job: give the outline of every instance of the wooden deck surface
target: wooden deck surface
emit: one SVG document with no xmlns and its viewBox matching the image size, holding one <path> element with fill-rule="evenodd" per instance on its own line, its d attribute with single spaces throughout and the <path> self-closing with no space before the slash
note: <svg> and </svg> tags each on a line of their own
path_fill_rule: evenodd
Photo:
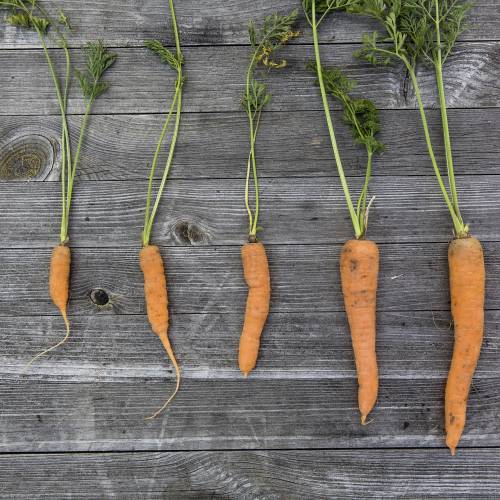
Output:
<svg viewBox="0 0 500 500">
<path fill-rule="evenodd" d="M 248 146 L 245 114 L 239 109 L 249 51 L 246 26 L 249 19 L 300 6 L 291 0 L 182 0 L 177 7 L 188 77 L 182 128 L 174 164 L 152 237 L 162 250 L 169 276 L 172 318 L 171 337 L 183 369 L 182 389 L 171 408 L 155 422 L 142 419 L 156 409 L 173 387 L 174 373 L 146 320 L 138 258 L 148 167 L 175 77 L 144 49 L 144 39 L 156 38 L 173 43 L 168 13 L 163 0 L 60 0 L 76 29 L 70 43 L 77 67 L 82 60 L 83 43 L 101 37 L 119 56 L 109 75 L 112 89 L 97 102 L 82 155 L 70 226 L 73 263 L 70 309 L 72 336 L 66 346 L 38 361 L 24 377 L 19 371 L 34 354 L 62 338 L 63 324 L 49 298 L 47 287 L 49 250 L 58 241 L 60 144 L 58 109 L 47 68 L 35 35 L 0 24 L 0 498 L 281 499 L 391 497 L 498 498 L 500 494 L 500 286 L 500 6 L 497 0 L 476 0 L 469 31 L 462 36 L 444 71 L 458 184 L 464 217 L 484 244 L 488 276 L 485 341 L 470 398 L 467 427 L 457 457 L 451 459 L 443 438 L 443 391 L 452 348 L 446 261 L 452 226 L 428 160 L 413 93 L 402 68 L 376 69 L 352 58 L 362 32 L 375 27 L 361 18 L 335 15 L 321 26 L 323 62 L 338 65 L 358 80 L 358 95 L 374 99 L 380 110 L 387 151 L 376 160 L 372 191 L 377 197 L 371 213 L 369 236 L 381 244 L 381 275 L 379 293 L 378 348 L 381 377 L 379 402 L 368 427 L 359 424 L 354 363 L 340 292 L 338 262 L 340 247 L 353 234 L 336 173 L 318 92 L 304 64 L 313 54 L 308 31 L 284 51 L 290 66 L 269 77 L 272 98 L 257 146 L 262 184 L 262 239 L 268 248 L 273 286 L 272 311 L 264 334 L 258 367 L 248 380 L 243 380 L 235 363 L 246 293 L 239 255 L 247 224 L 242 192 Z M 350 183 L 361 186 L 363 152 L 353 145 L 348 131 L 339 124 L 339 142 Z M 423 93 L 440 162 L 444 159 L 433 75 L 422 69 Z M 70 100 L 70 124 L 78 125 L 83 111 L 83 100 Z M 54 47 L 54 58 L 62 64 L 62 52 Z"/>
</svg>

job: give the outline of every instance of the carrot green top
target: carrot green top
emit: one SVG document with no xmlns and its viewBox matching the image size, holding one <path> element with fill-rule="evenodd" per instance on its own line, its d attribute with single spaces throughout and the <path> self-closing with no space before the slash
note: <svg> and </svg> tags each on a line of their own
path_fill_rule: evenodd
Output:
<svg viewBox="0 0 500 500">
<path fill-rule="evenodd" d="M 349 12 L 366 15 L 377 20 L 384 29 L 383 33 L 374 32 L 363 36 L 363 47 L 357 52 L 357 56 L 373 64 L 386 65 L 398 59 L 406 67 L 414 88 L 430 159 L 444 199 L 453 221 L 455 236 L 460 237 L 468 236 L 469 228 L 463 221 L 460 211 L 455 177 L 443 79 L 443 65 L 451 52 L 459 35 L 466 29 L 466 17 L 472 5 L 469 1 L 454 0 L 330 0 L 329 3 Z M 415 69 L 420 62 L 434 69 L 439 101 L 446 158 L 446 171 L 449 185 L 447 189 L 436 159 L 430 136 L 428 124 Z"/>
<path fill-rule="evenodd" d="M 353 226 L 356 239 L 363 238 L 366 234 L 370 204 L 368 200 L 368 191 L 372 170 L 373 155 L 383 150 L 385 146 L 375 138 L 380 129 L 378 110 L 373 103 L 366 99 L 353 99 L 350 94 L 356 86 L 356 82 L 349 79 L 337 68 L 326 68 L 322 66 L 319 43 L 318 29 L 319 25 L 327 15 L 335 9 L 340 9 L 339 5 L 343 6 L 347 1 L 329 1 L 303 0 L 302 5 L 307 19 L 313 31 L 315 61 L 307 65 L 317 76 L 316 82 L 320 88 L 321 96 L 333 151 L 340 180 Z M 352 200 L 348 184 L 345 175 L 335 134 L 334 125 L 328 101 L 328 94 L 343 106 L 343 119 L 351 129 L 355 140 L 366 148 L 367 158 L 364 183 L 355 207 Z"/>
<path fill-rule="evenodd" d="M 67 40 L 67 35 L 72 29 L 69 18 L 60 10 L 57 19 L 53 19 L 45 8 L 41 6 L 37 0 L 0 0 L 0 7 L 8 8 L 10 12 L 6 19 L 7 23 L 23 28 L 35 30 L 39 37 L 49 68 L 55 89 L 60 112 L 62 125 L 61 140 L 61 153 L 62 157 L 61 176 L 62 211 L 60 237 L 60 242 L 64 245 L 69 239 L 69 217 L 71 206 L 74 182 L 77 168 L 92 106 L 96 98 L 108 89 L 108 85 L 103 79 L 105 72 L 115 63 L 116 55 L 108 52 L 101 41 L 87 43 L 85 48 L 86 64 L 84 71 L 75 71 L 86 104 L 86 108 L 80 129 L 76 151 L 73 157 L 67 115 L 67 107 L 71 78 L 71 60 Z M 55 39 L 56 43 L 63 49 L 65 56 L 65 70 L 64 85 L 62 85 L 51 56 L 47 47 L 47 42 L 49 38 Z"/>
<path fill-rule="evenodd" d="M 260 124 L 262 111 L 271 99 L 266 86 L 255 78 L 255 71 L 259 64 L 269 70 L 284 68 L 287 64 L 285 60 L 276 61 L 272 58 L 275 52 L 299 34 L 294 28 L 298 13 L 296 10 L 288 15 L 273 14 L 266 17 L 261 27 L 257 28 L 252 21 L 249 25 L 249 36 L 252 49 L 252 54 L 247 71 L 244 97 L 242 101 L 242 106 L 248 117 L 250 140 L 250 151 L 247 164 L 245 191 L 245 204 L 249 219 L 249 241 L 256 241 L 256 234 L 259 229 L 258 222 L 260 205 L 259 194 L 259 186 L 255 148 L 256 140 Z M 253 176 L 255 202 L 254 209 L 249 206 L 250 177 Z"/>
<path fill-rule="evenodd" d="M 169 0 L 169 5 L 176 46 L 175 54 L 169 50 L 158 40 L 151 40 L 146 42 L 146 47 L 158 56 L 162 62 L 168 65 L 177 72 L 177 76 L 174 95 L 171 102 L 169 110 L 159 137 L 151 165 L 147 193 L 144 226 L 142 234 L 142 240 L 143 246 L 147 246 L 150 240 L 153 225 L 158 208 L 168 177 L 173 160 L 180 127 L 182 107 L 182 97 L 185 78 L 183 71 L 184 57 L 181 48 L 180 38 L 175 10 L 173 0 Z M 153 207 L 151 207 L 153 181 L 162 146 L 166 136 L 172 116 L 173 116 L 175 111 L 175 123 L 167 159 L 160 184 Z"/>
</svg>

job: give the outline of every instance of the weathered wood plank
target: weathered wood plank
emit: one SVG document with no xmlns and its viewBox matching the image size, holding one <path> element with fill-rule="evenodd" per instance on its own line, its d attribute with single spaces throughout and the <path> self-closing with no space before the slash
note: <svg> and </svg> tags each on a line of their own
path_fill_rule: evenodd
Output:
<svg viewBox="0 0 500 500">
<path fill-rule="evenodd" d="M 163 250 L 168 275 L 172 311 L 179 313 L 242 313 L 247 293 L 242 274 L 239 247 L 173 247 Z M 313 245 L 268 246 L 273 291 L 273 312 L 326 312 L 343 310 L 338 271 L 339 245 Z M 447 245 L 442 243 L 422 244 L 381 244 L 381 272 L 378 298 L 380 311 L 430 311 L 449 310 L 447 256 Z M 74 249 L 73 264 L 70 315 L 97 314 L 99 310 L 91 300 L 91 292 L 96 289 L 105 289 L 111 301 L 102 313 L 115 314 L 144 314 L 142 275 L 139 268 L 136 252 L 130 248 L 113 249 Z M 50 249 L 2 250 L 0 257 L 0 316 L 54 314 L 55 310 L 48 296 L 47 283 Z M 486 309 L 500 309 L 500 263 L 495 257 L 499 243 L 486 243 L 484 247 L 488 276 Z"/>
<path fill-rule="evenodd" d="M 192 181 L 180 180 L 170 182 L 158 214 L 153 240 L 160 245 L 191 246 L 220 245 L 239 245 L 247 238 L 248 220 L 244 205 L 244 180 L 205 180 Z M 352 226 L 338 179 L 322 178 L 263 179 L 261 183 L 261 213 L 259 222 L 265 228 L 260 237 L 268 244 L 342 243 L 353 236 Z M 450 241 L 452 235 L 452 224 L 436 180 L 431 177 L 394 177 L 387 183 L 387 177 L 373 179 L 370 193 L 376 197 L 370 216 L 369 236 L 380 242 Z M 80 184 L 75 194 L 71 223 L 72 245 L 76 247 L 137 247 L 143 226 L 147 180 L 142 181 L 108 182 L 91 181 Z M 51 247 L 59 235 L 60 189 L 57 183 L 18 183 L 3 184 L 0 226 L 4 239 L 0 244 L 1 248 Z M 461 196 L 462 213 L 476 235 L 485 241 L 500 241 L 500 204 L 496 202 L 500 188 L 500 176 L 461 176 L 457 181 Z M 362 178 L 350 178 L 354 194 L 361 190 Z"/>
<path fill-rule="evenodd" d="M 79 168 L 79 179 L 102 180 L 146 179 L 148 174 L 147 169 L 164 119 L 164 115 L 94 115 L 91 121 Z M 320 176 L 331 175 L 336 171 L 322 111 L 305 112 L 281 112 L 267 113 L 261 123 L 261 133 L 258 141 L 259 171 L 260 177 Z M 243 112 L 237 113 L 189 113 L 184 115 L 182 132 L 179 137 L 174 166 L 170 174 L 171 178 L 243 178 L 248 147 L 248 125 Z M 59 120 L 56 116 L 46 117 L 6 116 L 0 122 L 0 180 L 58 180 L 57 169 L 60 163 Z M 500 108 L 449 110 L 456 174 L 500 174 L 497 144 L 492 138 L 500 136 Z M 381 112 L 382 131 L 379 138 L 388 146 L 383 155 L 376 160 L 375 171 L 378 176 L 413 175 L 433 175 L 423 136 L 420 131 L 418 110 L 389 110 Z M 337 119 L 336 133 L 347 175 L 361 175 L 365 157 L 362 148 L 353 143 L 350 131 Z M 439 163 L 445 164 L 439 125 L 439 110 L 429 111 L 430 125 Z M 70 125 L 75 133 L 80 122 L 80 117 L 70 117 Z"/>
<path fill-rule="evenodd" d="M 404 379 L 381 378 L 378 406 L 371 414 L 372 421 L 367 427 L 360 424 L 357 406 L 357 385 L 354 378 L 328 379 L 278 379 L 202 380 L 184 379 L 181 390 L 166 413 L 152 422 L 143 419 L 160 406 L 173 388 L 174 380 L 170 377 L 161 380 L 140 379 L 132 381 L 83 383 L 24 380 L 0 382 L 0 395 L 2 403 L 0 452 L 65 451 L 176 450 L 267 448 L 310 448 L 444 446 L 443 418 L 444 380 L 422 378 Z M 476 379 L 469 399 L 467 427 L 461 442 L 462 446 L 500 446 L 500 439 L 498 377 Z"/>
<path fill-rule="evenodd" d="M 135 0 L 116 0 L 86 3 L 84 8 L 78 0 L 62 0 L 57 3 L 70 18 L 75 28 L 70 40 L 71 46 L 80 46 L 88 40 L 102 38 L 109 44 L 115 46 L 142 46 L 144 39 L 159 38 L 170 44 L 174 43 L 166 2 L 159 0 L 142 0 L 139 5 Z M 183 45 L 224 45 L 248 43 L 247 26 L 250 19 L 259 21 L 267 15 L 277 11 L 285 13 L 300 6 L 298 2 L 287 0 L 275 0 L 271 4 L 265 0 L 248 1 L 244 0 L 220 3 L 209 0 L 183 0 L 177 7 L 177 14 Z M 465 40 L 495 40 L 499 38 L 500 26 L 500 15 L 493 0 L 477 0 L 471 13 L 470 28 L 461 38 Z M 357 42 L 362 32 L 377 29 L 377 25 L 363 18 L 341 14 L 335 14 L 330 22 L 325 22 L 322 27 L 322 41 L 332 43 Z M 0 48 L 26 47 L 38 47 L 36 36 L 21 30 L 5 26 L 3 21 L 0 25 Z M 304 33 L 298 43 L 311 43 L 310 31 L 301 12 L 300 17 L 300 30 Z"/>
<path fill-rule="evenodd" d="M 239 110 L 243 91 L 249 52 L 248 47 L 232 46 L 222 50 L 218 47 L 187 48 L 186 53 L 186 69 L 188 77 L 184 110 L 192 112 L 227 111 Z M 167 106 L 166 95 L 173 87 L 175 74 L 156 60 L 154 55 L 144 48 L 118 49 L 118 61 L 109 74 L 110 90 L 99 99 L 94 108 L 95 113 L 153 113 L 164 112 Z M 479 107 L 499 107 L 500 85 L 497 75 L 500 70 L 500 42 L 462 43 L 448 61 L 445 78 L 448 104 L 450 108 Z M 0 50 L 0 66 L 4 69 L 0 75 L 0 114 L 8 115 L 58 114 L 57 103 L 42 51 L 38 50 Z M 415 100 L 401 67 L 377 68 L 353 59 L 354 45 L 348 44 L 323 49 L 323 63 L 338 65 L 359 82 L 358 93 L 374 100 L 379 107 L 385 109 L 415 108 Z M 307 61 L 313 57 L 312 46 L 290 46 L 283 52 L 290 65 L 282 71 L 271 73 L 267 79 L 272 97 L 269 110 L 322 110 L 317 88 L 313 85 L 314 77 L 305 67 Z M 434 106 L 436 99 L 435 76 L 427 70 L 422 70 L 421 87 L 426 106 Z M 75 88 L 69 103 L 69 113 L 83 113 L 84 103 Z M 75 50 L 74 59 L 76 67 L 82 66 L 82 50 Z M 59 67 L 62 63 L 63 53 L 59 50 L 53 53 Z M 29 79 L 26 75 L 26 67 L 30 67 Z"/>
<path fill-rule="evenodd" d="M 500 466 L 498 460 L 499 449 L 477 449 L 461 450 L 457 457 L 449 457 L 443 449 L 411 450 L 378 450 L 264 451 L 92 454 L 44 454 L 0 456 L 0 478 L 11 499 L 40 498 L 48 496 L 52 499 L 83 498 L 158 499 L 191 499 L 201 500 L 217 498 L 252 500 L 257 498 L 290 500 L 336 498 L 431 498 L 496 498 L 500 489 Z"/>
<path fill-rule="evenodd" d="M 157 338 L 151 334 L 147 318 L 141 315 L 129 316 L 90 315 L 72 317 L 72 336 L 64 347 L 38 360 L 23 378 L 49 380 L 55 382 L 106 382 L 145 378 L 164 380 L 166 375 L 172 376 L 170 365 Z M 318 313 L 271 313 L 263 336 L 257 369 L 252 373 L 252 379 L 321 379 L 356 378 L 350 338 L 344 313 Z M 382 378 L 412 379 L 417 378 L 435 379 L 441 382 L 446 377 L 451 356 L 453 336 L 449 313 L 426 311 L 418 312 L 400 311 L 379 313 L 377 335 L 379 368 Z M 173 314 L 169 334 L 181 365 L 184 379 L 213 380 L 241 379 L 236 357 L 243 318 L 241 313 L 227 314 Z M 58 316 L 3 317 L 0 323 L 0 344 L 2 348 L 0 371 L 2 380 L 16 380 L 23 367 L 37 353 L 59 341 L 62 335 L 62 321 Z M 500 376 L 500 312 L 487 310 L 483 349 L 475 380 Z"/>
</svg>

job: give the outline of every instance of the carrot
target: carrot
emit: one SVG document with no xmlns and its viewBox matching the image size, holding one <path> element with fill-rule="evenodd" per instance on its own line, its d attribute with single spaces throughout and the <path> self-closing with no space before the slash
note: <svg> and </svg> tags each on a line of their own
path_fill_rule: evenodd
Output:
<svg viewBox="0 0 500 500">
<path fill-rule="evenodd" d="M 70 129 L 67 118 L 67 106 L 70 89 L 72 62 L 68 44 L 67 35 L 72 31 L 68 17 L 60 10 L 58 19 L 53 19 L 37 0 L 30 0 L 29 2 L 0 0 L 0 7 L 8 7 L 11 13 L 6 19 L 8 24 L 36 32 L 40 41 L 54 87 L 61 118 L 61 162 L 60 177 L 62 201 L 62 208 L 60 232 L 60 244 L 53 249 L 50 267 L 49 286 L 51 298 L 62 314 L 66 327 L 66 334 L 63 340 L 35 356 L 23 369 L 24 372 L 35 360 L 65 343 L 71 333 L 67 314 L 67 307 L 69 292 L 71 257 L 70 249 L 66 246 L 69 240 L 69 224 L 74 182 L 91 111 L 94 100 L 107 90 L 110 84 L 103 80 L 104 73 L 115 63 L 116 55 L 109 53 L 101 41 L 87 43 L 85 48 L 86 62 L 84 71 L 75 71 L 86 106 L 79 132 L 76 150 L 73 156 Z M 60 78 L 47 44 L 49 39 L 58 42 L 65 56 L 65 67 L 64 78 Z"/>
<path fill-rule="evenodd" d="M 454 349 L 445 392 L 445 404 L 446 444 L 454 455 L 465 425 L 466 417 L 467 400 L 473 375 L 478 361 L 483 338 L 484 322 L 485 273 L 483 253 L 481 244 L 477 239 L 471 237 L 455 239 L 450 243 L 448 256 L 449 262 L 451 303 L 452 315 L 454 323 L 455 337 Z"/>
<path fill-rule="evenodd" d="M 261 335 L 269 313 L 271 288 L 268 261 L 264 245 L 260 242 L 256 243 L 247 243 L 242 248 L 242 262 L 245 280 L 249 288 L 244 323 L 239 346 L 239 368 L 246 378 L 254 368 L 256 364 L 258 356 Z"/>
<path fill-rule="evenodd" d="M 482 251 L 479 241 L 469 236 L 470 229 L 462 217 L 456 180 L 444 82 L 443 69 L 456 41 L 468 25 L 467 18 L 473 3 L 462 0 L 443 0 L 431 2 L 415 0 L 411 8 L 402 8 L 401 2 L 381 2 L 374 7 L 373 2 L 358 2 L 345 6 L 348 11 L 373 17 L 382 24 L 383 32 L 377 31 L 364 38 L 362 48 L 356 52 L 357 56 L 374 64 L 389 64 L 391 60 L 400 62 L 405 68 L 413 87 L 430 161 L 442 195 L 451 217 L 456 239 L 449 246 L 449 258 L 452 313 L 455 323 L 455 346 L 445 394 L 445 425 L 447 432 L 446 442 L 453 455 L 465 425 L 466 404 L 472 376 L 476 366 L 482 341 L 483 329 L 484 282 L 485 275 Z M 441 118 L 441 130 L 443 138 L 446 170 L 439 165 L 431 138 L 430 129 L 420 87 L 418 67 L 421 63 L 433 67 Z"/>
<path fill-rule="evenodd" d="M 378 373 L 376 353 L 376 299 L 379 264 L 379 251 L 375 242 L 367 240 L 350 240 L 344 244 L 341 252 L 340 261 L 341 279 L 346 313 L 350 328 L 358 379 L 358 402 L 362 424 L 365 424 L 367 416 L 373 408 L 376 402 L 378 393 Z"/>
<path fill-rule="evenodd" d="M 240 340 L 238 361 L 239 367 L 245 378 L 255 367 L 258 357 L 261 336 L 268 316 L 270 305 L 270 279 L 268 262 L 264 246 L 257 242 L 257 232 L 263 229 L 259 226 L 260 204 L 260 192 L 256 150 L 256 143 L 263 112 L 270 100 L 267 85 L 256 78 L 258 69 L 264 66 L 268 71 L 285 68 L 288 63 L 284 60 L 278 61 L 274 59 L 275 54 L 291 40 L 300 35 L 294 29 L 299 11 L 293 10 L 290 14 L 284 15 L 276 13 L 267 16 L 261 26 L 257 27 L 252 20 L 249 24 L 249 36 L 252 52 L 246 74 L 246 83 L 242 103 L 242 107 L 247 116 L 249 125 L 249 141 L 250 149 L 246 166 L 245 195 L 245 205 L 248 216 L 248 242 L 242 248 L 242 262 L 245 279 L 249 288 L 244 323 Z M 253 187 L 254 202 L 253 207 L 250 201 L 251 183 Z"/>
<path fill-rule="evenodd" d="M 181 123 L 183 89 L 185 78 L 183 71 L 184 60 L 174 4 L 173 0 L 168 0 L 175 40 L 175 53 L 169 50 L 159 40 L 148 40 L 145 45 L 159 58 L 161 62 L 170 66 L 177 74 L 175 85 L 175 91 L 157 143 L 150 170 L 146 202 L 144 225 L 142 233 L 142 248 L 140 252 L 140 265 L 144 275 L 144 287 L 148 318 L 154 333 L 158 335 L 174 367 L 176 374 L 176 387 L 174 391 L 161 408 L 146 419 L 152 419 L 158 416 L 170 403 L 179 391 L 180 383 L 180 369 L 168 337 L 169 320 L 167 284 L 163 261 L 158 247 L 150 244 L 151 235 L 156 216 L 173 161 Z M 153 203 L 153 182 L 161 151 L 173 116 L 175 116 L 174 127 L 160 185 Z"/>
<path fill-rule="evenodd" d="M 50 296 L 54 304 L 60 311 L 66 327 L 66 335 L 61 341 L 33 357 L 29 363 L 23 368 L 23 372 L 27 370 L 36 360 L 51 351 L 61 346 L 67 341 L 70 335 L 70 326 L 67 315 L 67 306 L 69 298 L 70 269 L 71 267 L 71 253 L 69 247 L 61 244 L 55 247 L 52 252 L 49 277 L 49 288 Z"/>
<path fill-rule="evenodd" d="M 69 297 L 70 268 L 71 266 L 71 253 L 70 248 L 64 245 L 58 245 L 53 250 L 50 264 L 49 285 L 50 296 L 54 304 L 60 311 L 66 325 L 68 332 L 69 330 L 69 323 L 67 317 L 67 305 Z"/>
<path fill-rule="evenodd" d="M 168 337 L 169 321 L 167 285 L 163 261 L 158 247 L 154 245 L 149 245 L 142 248 L 140 252 L 140 266 L 144 276 L 144 286 L 145 298 L 147 309 L 147 315 L 153 331 L 160 339 L 173 365 L 176 372 L 176 387 L 173 393 L 159 410 L 146 419 L 152 419 L 159 415 L 169 404 L 176 395 L 179 389 L 180 383 L 180 369 Z"/>
<path fill-rule="evenodd" d="M 319 87 L 333 154 L 344 196 L 354 232 L 355 239 L 347 241 L 342 248 L 340 259 L 341 281 L 346 313 L 350 328 L 358 381 L 358 404 L 361 415 L 361 424 L 365 424 L 368 415 L 376 403 L 378 392 L 378 372 L 376 352 L 376 300 L 379 265 L 379 254 L 377 245 L 373 241 L 365 240 L 367 231 L 370 208 L 374 198 L 369 199 L 369 191 L 374 155 L 384 150 L 385 146 L 377 138 L 381 128 L 378 110 L 371 100 L 360 98 L 355 98 L 351 95 L 356 86 L 356 82 L 348 78 L 340 69 L 323 66 L 321 62 L 321 50 L 318 30 L 321 23 L 340 6 L 315 0 L 302 0 L 303 11 L 312 30 L 315 59 L 307 67 L 316 74 L 316 83 Z M 328 97 L 331 97 L 340 104 L 343 110 L 343 120 L 351 129 L 354 140 L 365 148 L 367 154 L 364 180 L 361 191 L 355 203 L 344 170 L 335 132 L 335 128 Z"/>
</svg>

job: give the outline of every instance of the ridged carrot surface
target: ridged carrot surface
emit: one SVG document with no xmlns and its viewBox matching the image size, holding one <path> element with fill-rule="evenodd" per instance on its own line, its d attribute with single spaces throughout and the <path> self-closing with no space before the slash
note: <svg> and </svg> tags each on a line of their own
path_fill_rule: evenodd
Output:
<svg viewBox="0 0 500 500">
<path fill-rule="evenodd" d="M 468 237 L 453 240 L 450 244 L 448 253 L 451 303 L 451 308 L 454 325 L 454 349 L 445 392 L 445 409 L 446 443 L 454 455 L 464 428 L 466 420 L 467 401 L 472 380 L 478 361 L 483 340 L 484 322 L 485 270 L 483 253 L 481 244 L 476 238 Z"/>
<path fill-rule="evenodd" d="M 342 288 L 346 312 L 350 328 L 358 380 L 358 402 L 361 415 L 361 422 L 364 424 L 368 415 L 376 403 L 378 392 L 378 372 L 376 352 L 376 301 L 379 265 L 379 253 L 377 245 L 373 241 L 365 240 L 350 240 L 342 247 L 340 262 Z"/>
</svg>

